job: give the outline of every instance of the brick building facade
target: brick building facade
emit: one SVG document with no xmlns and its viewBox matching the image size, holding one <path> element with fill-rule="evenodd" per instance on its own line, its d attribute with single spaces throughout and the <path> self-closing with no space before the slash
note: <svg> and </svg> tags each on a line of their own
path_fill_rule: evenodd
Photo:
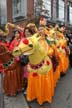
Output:
<svg viewBox="0 0 72 108">
<path fill-rule="evenodd" d="M 34 13 L 34 5 L 35 1 L 38 1 L 36 0 L 0 0 L 0 23 L 2 24 L 6 24 L 4 23 L 9 22 L 17 24 L 21 26 L 24 26 L 32 17 L 33 19 Z M 52 22 L 56 22 L 55 23 L 59 21 L 60 22 L 62 22 L 66 24 L 64 25 L 69 25 L 71 24 L 72 26 L 72 3 L 71 5 L 72 1 L 72 0 L 43 0 L 43 3 L 44 1 L 46 7 L 49 11 L 50 16 L 49 14 L 48 19 L 48 20 Z M 4 10 L 6 11 L 3 15 L 2 13 L 5 11 Z M 2 9 L 4 8 L 4 9 L 3 11 Z M 6 2 L 6 6 L 5 4 Z M 5 8 L 3 7 L 5 6 Z M 5 15 L 7 16 L 4 16 Z"/>
<path fill-rule="evenodd" d="M 14 2 L 13 2 L 14 0 L 7 0 L 7 22 L 12 22 L 12 23 L 15 23 L 23 27 L 27 22 L 29 19 L 33 17 L 33 13 L 34 13 L 34 0 L 16 0 L 20 2 L 20 1 L 23 1 L 23 3 L 25 3 L 25 4 L 21 4 L 24 7 L 23 5 L 25 5 L 26 8 L 24 12 L 26 13 L 25 16 L 22 16 L 24 14 L 22 13 L 22 15 L 19 13 L 20 15 L 16 14 L 15 18 L 16 18 L 14 22 L 14 18 L 13 18 L 13 9 L 14 7 L 13 7 L 13 4 Z M 25 2 L 24 2 L 25 1 Z M 22 8 L 22 7 L 21 7 Z M 26 12 L 25 11 L 26 11 Z M 18 15 L 18 16 L 17 15 Z"/>
</svg>

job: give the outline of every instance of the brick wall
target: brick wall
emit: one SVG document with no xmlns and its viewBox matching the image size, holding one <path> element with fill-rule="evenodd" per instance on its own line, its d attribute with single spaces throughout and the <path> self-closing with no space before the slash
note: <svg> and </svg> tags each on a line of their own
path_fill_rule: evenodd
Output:
<svg viewBox="0 0 72 108">
<path fill-rule="evenodd" d="M 27 0 L 27 15 L 28 17 L 32 17 L 34 12 L 34 0 Z"/>
<path fill-rule="evenodd" d="M 17 22 L 13 22 L 12 19 L 12 0 L 7 0 L 7 22 L 15 23 L 16 24 L 22 26 L 20 27 L 25 27 L 26 23 L 27 25 L 28 20 L 32 18 L 33 17 L 34 7 L 34 0 L 27 0 L 27 19 L 22 19 L 21 21 Z M 12 30 L 14 29 L 9 28 L 10 32 L 10 34 L 8 35 L 12 36 Z"/>
<path fill-rule="evenodd" d="M 7 0 L 7 22 L 12 22 L 12 0 Z"/>
<path fill-rule="evenodd" d="M 22 21 L 16 22 L 15 23 L 22 26 L 26 25 L 26 24 L 28 20 L 29 19 L 33 17 L 34 9 L 34 0 L 27 0 L 27 19 L 22 19 Z M 12 22 L 12 0 L 7 0 L 7 22 Z"/>
</svg>

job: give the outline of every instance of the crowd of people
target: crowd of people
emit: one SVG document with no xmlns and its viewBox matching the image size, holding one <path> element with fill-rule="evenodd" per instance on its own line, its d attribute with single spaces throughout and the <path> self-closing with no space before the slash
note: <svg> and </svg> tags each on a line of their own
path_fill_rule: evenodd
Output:
<svg viewBox="0 0 72 108">
<path fill-rule="evenodd" d="M 38 34 L 39 40 L 39 42 L 45 50 L 50 59 L 51 59 L 53 68 L 53 73 L 50 74 L 53 74 L 53 85 L 51 85 L 55 88 L 59 79 L 60 79 L 61 75 L 65 75 L 67 71 L 67 70 L 69 67 L 69 56 L 71 60 L 70 51 L 71 47 L 72 49 L 72 41 L 71 36 L 68 35 L 68 33 L 65 33 L 65 28 L 63 27 L 59 27 L 59 25 L 57 24 L 54 26 L 51 25 L 47 26 L 46 24 L 46 20 L 45 18 L 41 18 L 39 22 L 39 27 L 35 27 L 37 26 L 33 23 L 31 23 L 27 24 L 24 28 L 22 28 L 19 26 L 13 25 L 15 24 L 8 23 L 8 26 L 12 26 L 10 27 L 15 28 L 14 35 L 12 39 L 8 42 L 7 41 L 3 41 L 1 38 L 0 43 L 5 44 L 5 45 L 8 49 L 10 52 L 11 53 L 12 53 L 15 47 L 18 46 L 22 39 L 30 37 L 34 35 L 34 34 Z M 23 93 L 27 93 L 26 92 L 28 85 L 29 80 L 28 71 L 29 56 L 27 55 L 23 55 L 15 58 L 18 63 L 20 64 L 21 68 L 20 74 L 19 72 L 17 78 L 16 76 L 17 74 L 17 73 L 15 74 L 15 71 L 11 71 L 14 72 L 14 74 L 9 73 L 9 71 L 8 72 L 9 74 L 7 75 L 7 72 L 3 74 L 5 75 L 4 78 L 4 93 L 9 96 L 14 96 L 18 94 L 16 93 L 23 91 Z M 20 79 L 22 81 L 20 82 L 22 86 L 21 85 L 20 91 L 19 91 L 13 87 L 11 86 L 13 86 L 12 81 L 13 80 L 14 80 L 14 84 L 15 82 L 19 82 Z M 4 67 L 3 67 L 2 63 L 3 64 L 1 60 L 0 61 L 0 65 L 1 63 L 0 67 L 1 67 L 0 71 L 2 72 Z M 38 101 L 40 105 L 41 104 L 45 101 L 45 98 L 43 102 L 43 99 L 40 104 L 40 101 Z M 5 34 L 2 31 L 0 34 L 1 36 Z M 54 94 L 54 89 L 53 91 L 52 96 L 53 98 Z M 49 102 L 52 102 L 50 98 Z M 15 75 L 16 78 L 14 79 L 11 79 L 14 78 Z M 10 83 L 12 85 L 7 85 Z M 13 91 L 14 88 L 14 92 L 10 92 L 12 91 L 11 90 Z M 32 100 L 32 96 L 31 99 L 29 100 Z M 8 31 L 9 33 L 8 29 L 6 32 Z M 17 84 L 19 84 L 19 83 L 15 83 Z M 44 93 L 45 95 L 47 94 L 45 93 Z M 38 97 L 41 98 L 43 97 Z M 70 45 L 70 49 L 69 47 Z M 11 76 L 12 74 L 13 76 Z M 7 76 L 7 78 L 5 77 Z M 50 90 L 49 92 L 51 92 Z M 36 98 L 38 98 L 37 96 Z M 7 90 L 8 89 L 10 90 Z"/>
</svg>

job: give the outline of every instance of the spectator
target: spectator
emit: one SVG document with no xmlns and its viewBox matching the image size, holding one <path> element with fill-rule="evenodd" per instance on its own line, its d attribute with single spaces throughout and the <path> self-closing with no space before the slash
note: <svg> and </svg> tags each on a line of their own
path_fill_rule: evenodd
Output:
<svg viewBox="0 0 72 108">
<path fill-rule="evenodd" d="M 29 62 L 29 60 L 28 55 L 24 55 L 20 57 L 20 62 L 23 67 L 24 65 L 24 90 L 23 91 L 25 95 L 27 87 L 28 75 L 28 71 L 27 66 Z M 28 27 L 25 27 L 24 32 L 24 38 L 26 38 L 31 36 L 35 33 Z"/>
<path fill-rule="evenodd" d="M 19 43 L 21 39 L 21 32 L 17 30 L 14 32 L 14 36 L 12 41 L 11 39 L 10 48 L 9 46 L 10 51 L 13 51 L 14 47 L 16 47 Z"/>
</svg>

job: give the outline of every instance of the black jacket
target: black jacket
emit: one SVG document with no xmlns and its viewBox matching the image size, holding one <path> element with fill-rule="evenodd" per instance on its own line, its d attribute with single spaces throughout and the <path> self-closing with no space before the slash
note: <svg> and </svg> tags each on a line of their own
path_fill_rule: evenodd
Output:
<svg viewBox="0 0 72 108">
<path fill-rule="evenodd" d="M 20 57 L 20 64 L 23 66 L 27 65 L 29 62 L 29 57 L 26 55 L 24 55 Z"/>
</svg>

